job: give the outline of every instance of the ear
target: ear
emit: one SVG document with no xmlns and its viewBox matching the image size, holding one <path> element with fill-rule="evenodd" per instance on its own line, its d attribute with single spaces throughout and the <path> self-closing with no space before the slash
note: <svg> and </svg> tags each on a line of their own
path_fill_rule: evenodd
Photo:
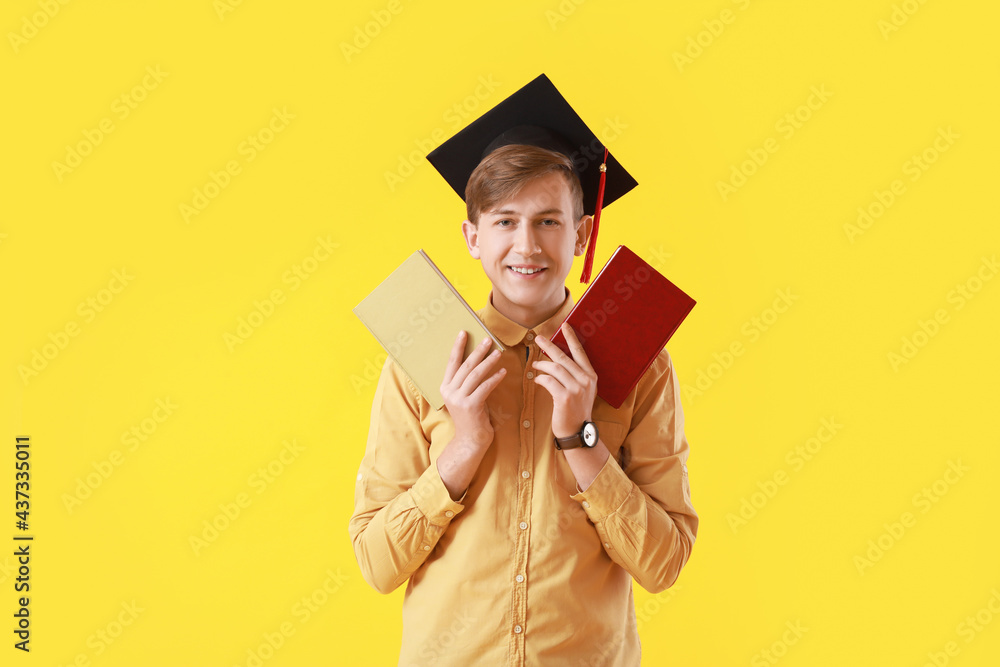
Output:
<svg viewBox="0 0 1000 667">
<path fill-rule="evenodd" d="M 478 243 L 478 227 L 474 225 L 468 220 L 464 220 L 462 224 L 462 232 L 466 242 L 470 255 L 475 259 L 480 259 L 480 251 Z"/>
<path fill-rule="evenodd" d="M 574 256 L 583 256 L 586 252 L 587 246 L 593 227 L 593 216 L 587 215 L 583 215 L 576 224 L 576 235 L 574 251 Z"/>
</svg>

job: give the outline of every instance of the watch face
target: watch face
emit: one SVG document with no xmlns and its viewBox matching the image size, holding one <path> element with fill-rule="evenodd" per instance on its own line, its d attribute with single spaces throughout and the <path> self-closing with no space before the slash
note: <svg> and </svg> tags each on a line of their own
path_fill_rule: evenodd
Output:
<svg viewBox="0 0 1000 667">
<path fill-rule="evenodd" d="M 598 441 L 598 431 L 595 424 L 592 422 L 587 422 L 583 429 L 583 438 L 584 446 L 589 447 L 595 447 Z"/>
</svg>

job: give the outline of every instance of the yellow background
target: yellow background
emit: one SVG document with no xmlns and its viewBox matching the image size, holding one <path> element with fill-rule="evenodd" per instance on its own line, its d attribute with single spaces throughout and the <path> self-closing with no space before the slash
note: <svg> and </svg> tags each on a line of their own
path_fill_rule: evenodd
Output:
<svg viewBox="0 0 1000 667">
<path fill-rule="evenodd" d="M 2 541 L 0 592 L 4 665 L 249 665 L 264 646 L 265 665 L 390 665 L 398 656 L 402 588 L 383 598 L 361 580 L 347 532 L 381 350 L 350 309 L 411 252 L 423 247 L 477 309 L 490 287 L 460 240 L 463 205 L 423 157 L 429 148 L 544 71 L 641 184 L 603 217 L 596 266 L 625 243 L 697 299 L 698 305 L 668 346 L 685 392 L 692 498 L 703 520 L 692 558 L 672 592 L 655 597 L 637 589 L 645 661 L 648 665 L 923 665 L 931 654 L 953 665 L 993 665 L 1000 656 L 1000 580 L 997 328 L 1000 285 L 986 262 L 998 254 L 997 6 L 986 2 L 651 2 L 359 3 L 67 2 L 15 0 L 2 9 L 3 156 L 0 249 L 3 313 Z M 32 437 L 32 652 L 13 649 L 13 440 Z M 860 207 L 874 209 L 898 178 L 902 191 L 862 234 L 848 238 Z M 799 470 L 790 462 L 826 420 L 842 425 Z M 196 216 L 181 213 L 234 160 L 237 171 Z M 69 173 L 53 167 L 101 127 L 113 127 Z M 719 189 L 736 168 L 751 174 L 724 198 Z M 905 338 L 922 344 L 906 363 L 892 363 Z M 191 544 L 213 520 L 225 528 L 199 548 Z M 759 506 L 745 525 L 733 523 L 745 501 Z M 248 135 L 273 140 L 249 159 Z M 293 631 L 276 651 L 265 648 L 283 626 Z M 783 312 L 771 311 L 781 290 L 796 297 Z M 66 506 L 90 475 L 90 497 Z M 914 173 L 912 158 L 926 153 L 934 164 Z M 122 436 L 135 427 L 146 437 L 132 448 Z M 958 308 L 957 285 L 979 290 Z M 234 343 L 241 318 L 259 323 Z M 866 567 L 871 542 L 888 547 Z M 764 164 L 742 163 L 771 146 Z M 569 285 L 579 298 L 579 259 Z M 799 113 L 793 133 L 781 119 Z"/>
</svg>

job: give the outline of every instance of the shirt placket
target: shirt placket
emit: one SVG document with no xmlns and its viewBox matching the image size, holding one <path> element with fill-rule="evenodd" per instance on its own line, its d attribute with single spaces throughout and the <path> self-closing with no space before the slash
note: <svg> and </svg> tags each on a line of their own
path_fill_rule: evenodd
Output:
<svg viewBox="0 0 1000 667">
<path fill-rule="evenodd" d="M 535 422 L 534 406 L 535 376 L 531 363 L 539 357 L 539 349 L 534 342 L 535 332 L 529 331 L 525 337 L 525 366 L 522 375 L 523 404 L 520 416 L 517 498 L 514 517 L 515 527 L 515 537 L 513 567 L 512 621 L 510 631 L 510 651 L 513 665 L 523 665 L 525 661 L 525 639 L 527 632 L 526 619 L 527 615 L 528 555 L 531 527 L 531 512 L 534 470 L 533 465 Z"/>
</svg>

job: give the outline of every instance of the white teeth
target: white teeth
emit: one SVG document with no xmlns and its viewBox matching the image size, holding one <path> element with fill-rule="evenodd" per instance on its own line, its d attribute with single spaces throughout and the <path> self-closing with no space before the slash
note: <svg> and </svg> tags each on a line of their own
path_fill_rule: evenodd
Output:
<svg viewBox="0 0 1000 667">
<path fill-rule="evenodd" d="M 509 267 L 514 271 L 523 274 L 531 274 L 539 272 L 544 269 L 528 269 L 513 267 Z"/>
</svg>

